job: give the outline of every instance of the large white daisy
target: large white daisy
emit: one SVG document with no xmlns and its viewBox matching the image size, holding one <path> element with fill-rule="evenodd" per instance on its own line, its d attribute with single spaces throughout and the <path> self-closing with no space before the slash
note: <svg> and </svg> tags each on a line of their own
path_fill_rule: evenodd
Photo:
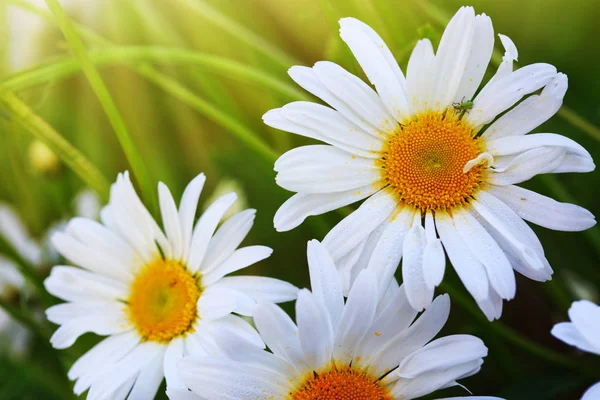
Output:
<svg viewBox="0 0 600 400">
<path fill-rule="evenodd" d="M 551 334 L 562 341 L 583 351 L 598 355 L 600 355 L 600 306 L 586 300 L 573 302 L 568 312 L 571 322 L 565 322 L 557 324 L 553 327 Z M 596 400 L 600 399 L 600 381 L 589 388 L 584 394 L 581 400 Z"/>
<path fill-rule="evenodd" d="M 340 399 L 373 400 L 414 399 L 443 388 L 458 385 L 456 380 L 478 373 L 488 350 L 481 340 L 471 335 L 456 335 L 444 337 L 430 342 L 444 326 L 450 312 L 450 300 L 446 294 L 435 299 L 430 307 L 415 321 L 417 312 L 408 304 L 404 290 L 393 280 L 384 296 L 380 296 L 376 275 L 371 270 L 362 271 L 357 278 L 345 303 L 340 277 L 326 249 L 318 241 L 310 241 L 307 250 L 312 292 L 305 290 L 300 291 L 296 305 L 297 326 L 282 309 L 270 302 L 261 302 L 255 311 L 254 320 L 259 333 L 271 352 L 266 351 L 236 335 L 226 332 L 219 333 L 217 343 L 225 354 L 213 357 L 189 357 L 180 363 L 180 375 L 193 393 L 210 400 L 336 400 Z M 195 398 L 187 391 L 169 390 L 171 400 Z"/>
<path fill-rule="evenodd" d="M 476 95 L 493 52 L 494 36 L 491 20 L 484 14 L 476 15 L 471 7 L 462 7 L 450 21 L 435 54 L 429 39 L 419 40 L 409 60 L 406 78 L 382 39 L 372 28 L 353 18 L 342 19 L 340 32 L 375 89 L 332 62 L 317 62 L 313 68 L 293 66 L 288 73 L 301 86 L 333 107 L 307 102 L 294 102 L 266 113 L 263 118 L 267 125 L 328 143 L 295 148 L 281 156 L 275 164 L 278 185 L 296 193 L 275 213 L 275 228 L 283 232 L 299 225 L 306 219 L 367 198 L 358 209 L 338 224 L 323 240 L 343 276 L 345 293 L 362 268 L 376 269 L 385 287 L 403 257 L 402 275 L 409 302 L 419 311 L 429 305 L 445 271 L 445 251 L 464 284 L 490 320 L 500 317 L 503 299 L 512 299 L 516 293 L 513 269 L 538 282 L 551 279 L 552 270 L 536 235 L 523 220 L 554 230 L 581 231 L 596 224 L 592 213 L 575 205 L 562 203 L 515 185 L 541 173 L 587 172 L 595 168 L 590 154 L 581 146 L 566 137 L 551 133 L 525 135 L 551 117 L 560 108 L 567 86 L 567 77 L 550 64 L 537 63 L 513 70 L 513 61 L 517 59 L 517 49 L 508 37 L 499 35 L 506 52 L 497 72 Z"/>
<path fill-rule="evenodd" d="M 71 220 L 64 233 L 56 233 L 52 241 L 61 254 L 80 268 L 68 266 L 55 266 L 45 283 L 49 292 L 68 302 L 47 309 L 48 320 L 60 325 L 50 340 L 56 348 L 68 348 L 81 335 L 88 332 L 109 336 L 76 361 L 69 372 L 69 378 L 76 381 L 74 389 L 78 395 L 89 389 L 87 399 L 148 399 L 154 396 L 165 375 L 168 387 L 178 387 L 182 385 L 175 372 L 175 364 L 185 354 L 210 354 L 217 350 L 211 333 L 217 328 L 233 332 L 258 345 L 263 345 L 260 337 L 246 321 L 232 313 L 251 316 L 259 299 L 277 302 L 293 300 L 298 290 L 288 283 L 266 277 L 244 276 L 225 276 L 268 257 L 272 250 L 263 246 L 251 246 L 237 249 L 253 224 L 255 210 L 247 210 L 237 213 L 217 228 L 225 212 L 236 201 L 236 193 L 230 193 L 221 197 L 212 204 L 194 225 L 198 199 L 205 181 L 204 174 L 197 176 L 186 188 L 178 209 L 170 192 L 164 184 L 159 184 L 159 197 L 164 233 L 137 196 L 127 173 L 119 175 L 111 190 L 110 202 L 101 212 L 102 224 L 82 217 Z"/>
</svg>

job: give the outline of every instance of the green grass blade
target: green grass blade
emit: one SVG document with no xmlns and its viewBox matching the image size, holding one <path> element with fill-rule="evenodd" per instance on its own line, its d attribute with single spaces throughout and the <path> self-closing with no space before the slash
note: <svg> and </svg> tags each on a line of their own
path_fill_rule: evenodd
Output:
<svg viewBox="0 0 600 400">
<path fill-rule="evenodd" d="M 204 1 L 192 0 L 178 0 L 184 4 L 193 12 L 204 18 L 208 22 L 213 24 L 228 33 L 247 46 L 257 51 L 286 69 L 299 62 L 291 57 L 273 44 L 237 22 L 213 8 Z"/>
<path fill-rule="evenodd" d="M 7 116 L 9 118 L 21 126 L 47 145 L 50 149 L 58 155 L 62 161 L 78 175 L 88 186 L 99 194 L 106 200 L 108 196 L 110 185 L 106 179 L 89 160 L 75 148 L 48 124 L 38 116 L 24 103 L 11 92 L 0 86 L 0 107 Z"/>
<path fill-rule="evenodd" d="M 147 79 L 155 84 L 171 95 L 188 105 L 216 123 L 222 126 L 265 160 L 272 163 L 278 158 L 279 154 L 262 141 L 259 136 L 231 117 L 216 107 L 202 99 L 174 80 L 164 75 L 147 65 L 133 67 L 139 73 Z"/>
<path fill-rule="evenodd" d="M 117 136 L 140 187 L 143 196 L 151 210 L 157 211 L 157 201 L 154 195 L 153 185 L 145 165 L 141 156 L 136 149 L 125 124 L 108 90 L 87 53 L 79 36 L 71 22 L 57 0 L 45 0 L 63 34 L 69 43 L 74 54 L 106 114 Z"/>
<path fill-rule="evenodd" d="M 115 47 L 89 52 L 89 61 L 98 66 L 126 64 L 135 65 L 143 61 L 164 64 L 194 66 L 199 67 L 208 72 L 225 76 L 231 79 L 248 83 L 271 90 L 286 98 L 296 100 L 308 100 L 309 96 L 295 87 L 269 74 L 262 71 L 223 57 L 200 53 L 184 49 L 168 48 L 156 46 L 130 46 Z M 81 70 L 81 66 L 72 56 L 40 65 L 3 78 L 0 82 L 5 88 L 15 91 L 69 77 Z"/>
</svg>

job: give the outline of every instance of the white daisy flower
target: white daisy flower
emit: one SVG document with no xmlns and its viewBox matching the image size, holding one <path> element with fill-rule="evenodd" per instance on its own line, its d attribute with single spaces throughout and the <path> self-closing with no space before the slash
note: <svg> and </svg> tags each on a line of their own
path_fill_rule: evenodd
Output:
<svg viewBox="0 0 600 400">
<path fill-rule="evenodd" d="M 164 376 L 169 387 L 178 387 L 182 385 L 176 374 L 175 364 L 185 354 L 210 354 L 216 350 L 211 334 L 217 328 L 237 333 L 258 346 L 263 342 L 254 329 L 240 317 L 231 313 L 252 316 L 257 300 L 288 301 L 296 297 L 297 289 L 288 283 L 265 277 L 227 275 L 269 257 L 272 249 L 262 246 L 250 246 L 237 249 L 253 225 L 255 210 L 245 210 L 233 216 L 217 228 L 225 212 L 236 201 L 236 193 L 230 193 L 221 197 L 212 204 L 194 225 L 198 199 L 205 181 L 203 173 L 196 177 L 185 189 L 178 209 L 166 185 L 159 183 L 159 201 L 164 233 L 137 196 L 127 173 L 119 175 L 111 190 L 110 202 L 101 212 L 101 223 L 82 218 L 71 219 L 64 233 L 56 233 L 52 241 L 59 252 L 74 264 L 82 267 L 55 266 L 45 283 L 49 292 L 68 302 L 47 309 L 47 318 L 60 326 L 51 338 L 54 347 L 61 349 L 71 346 L 79 336 L 87 332 L 109 336 L 85 354 L 73 365 L 68 374 L 69 378 L 76 381 L 74 390 L 77 395 L 89 389 L 87 399 L 146 399 L 153 398 Z"/>
<path fill-rule="evenodd" d="M 567 86 L 567 77 L 550 64 L 532 64 L 513 71 L 513 61 L 517 59 L 517 49 L 507 36 L 498 35 L 506 51 L 501 65 L 488 83 L 477 93 L 493 51 L 494 35 L 491 20 L 486 14 L 476 15 L 472 7 L 462 7 L 449 22 L 436 53 L 428 39 L 419 40 L 409 60 L 406 78 L 382 39 L 372 28 L 354 18 L 342 18 L 340 32 L 375 89 L 332 62 L 317 62 L 313 68 L 293 66 L 288 73 L 301 86 L 333 107 L 307 102 L 293 102 L 263 115 L 266 125 L 328 143 L 295 148 L 281 156 L 275 164 L 278 185 L 295 193 L 276 213 L 274 223 L 277 230 L 286 231 L 300 225 L 307 216 L 318 215 L 366 199 L 358 209 L 338 224 L 323 240 L 341 272 L 345 294 L 361 269 L 375 269 L 384 288 L 403 257 L 402 275 L 409 303 L 419 311 L 428 306 L 444 274 L 446 253 L 466 287 L 490 320 L 500 317 L 503 299 L 513 299 L 516 289 L 513 269 L 538 282 L 551 279 L 552 271 L 537 236 L 523 220 L 554 230 L 577 231 L 588 229 L 596 223 L 593 215 L 582 207 L 557 201 L 515 185 L 542 173 L 588 172 L 595 168 L 591 156 L 582 146 L 563 136 L 551 133 L 525 135 L 551 117 L 560 108 Z"/>
<path fill-rule="evenodd" d="M 582 300 L 573 302 L 568 312 L 571 322 L 565 322 L 556 324 L 551 331 L 551 334 L 560 340 L 585 352 L 600 355 L 600 306 L 597 305 L 587 300 Z M 600 399 L 600 381 L 587 390 L 584 394 L 581 400 L 596 400 Z"/>
<path fill-rule="evenodd" d="M 417 312 L 408 304 L 404 290 L 393 280 L 384 296 L 380 296 L 376 275 L 370 270 L 360 272 L 345 303 L 340 279 L 332 259 L 322 244 L 316 241 L 310 241 L 307 250 L 312 292 L 301 289 L 296 304 L 297 326 L 282 309 L 270 302 L 260 302 L 254 314 L 254 322 L 270 353 L 234 334 L 223 332 L 218 335 L 217 343 L 225 354 L 212 357 L 189 357 L 180 363 L 180 375 L 191 391 L 202 398 L 213 400 L 313 400 L 356 399 L 371 400 L 414 399 L 444 388 L 458 385 L 457 380 L 478 373 L 488 349 L 479 338 L 469 335 L 456 335 L 444 337 L 430 342 L 444 326 L 450 312 L 450 301 L 447 295 L 438 296 L 427 310 L 415 321 Z M 169 390 L 172 400 L 193 398 L 189 391 Z"/>
</svg>

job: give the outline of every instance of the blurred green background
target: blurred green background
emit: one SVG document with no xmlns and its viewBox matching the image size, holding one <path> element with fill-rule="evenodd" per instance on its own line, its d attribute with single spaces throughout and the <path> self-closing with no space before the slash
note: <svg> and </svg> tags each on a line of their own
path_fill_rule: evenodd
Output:
<svg viewBox="0 0 600 400">
<path fill-rule="evenodd" d="M 319 60 L 331 60 L 362 77 L 362 72 L 339 37 L 337 19 L 347 16 L 357 17 L 376 28 L 404 69 L 416 40 L 426 35 L 437 45 L 446 20 L 464 3 L 453 0 L 424 2 L 413 0 L 65 0 L 60 2 L 71 18 L 83 27 L 84 44 L 95 61 L 147 169 L 155 197 L 157 181 L 164 181 L 178 199 L 189 180 L 202 171 L 209 177 L 201 201 L 206 201 L 222 179 L 232 180 L 243 193 L 248 206 L 259 210 L 247 243 L 268 245 L 276 250 L 271 258 L 246 271 L 285 279 L 302 288 L 308 285 L 305 245 L 310 238 L 320 239 L 343 216 L 334 212 L 311 220 L 289 233 L 275 233 L 272 216 L 289 194 L 274 183 L 273 160 L 288 149 L 310 141 L 266 127 L 260 117 L 269 109 L 310 96 L 295 86 L 285 71 L 294 64 L 310 65 Z M 476 395 L 496 395 L 511 399 L 574 399 L 600 377 L 600 359 L 577 352 L 550 336 L 552 324 L 566 320 L 570 301 L 584 297 L 597 301 L 600 284 L 600 228 L 581 233 L 555 232 L 535 227 L 555 272 L 554 281 L 543 284 L 518 277 L 517 298 L 506 304 L 502 320 L 488 324 L 451 268 L 447 268 L 444 291 L 451 290 L 453 309 L 444 333 L 470 333 L 480 336 L 490 349 L 481 373 L 462 382 Z M 0 0 L 0 85 L 14 92 L 28 107 L 82 153 L 110 181 L 130 167 L 109 120 L 83 73 L 75 67 L 68 44 L 41 0 L 33 2 Z M 600 159 L 600 70 L 600 4 L 590 0 L 525 0 L 471 1 L 477 12 L 491 15 L 496 33 L 510 35 L 519 50 L 519 65 L 548 61 L 570 77 L 564 110 L 537 130 L 569 136 L 587 148 L 598 163 Z M 73 197 L 87 185 L 4 109 L 0 107 L 0 200 L 15 207 L 33 236 L 42 241 L 49 225 L 73 215 Z M 43 320 L 40 333 L 32 338 L 25 354 L 0 353 L 0 399 L 73 399 L 62 371 L 99 339 L 90 334 L 79 340 L 73 348 L 59 353 L 59 361 L 42 338 L 54 329 Z M 598 173 L 538 176 L 525 186 L 557 199 L 576 203 L 599 215 Z M 7 300 L 27 312 L 41 309 L 36 297 L 13 293 Z M 464 395 L 460 387 L 445 390 L 439 397 Z M 36 4 L 41 15 L 23 5 Z"/>
</svg>

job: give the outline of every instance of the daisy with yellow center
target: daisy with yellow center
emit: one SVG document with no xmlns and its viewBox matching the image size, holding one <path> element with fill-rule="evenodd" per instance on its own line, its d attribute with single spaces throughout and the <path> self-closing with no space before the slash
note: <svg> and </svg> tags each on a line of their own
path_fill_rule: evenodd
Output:
<svg viewBox="0 0 600 400">
<path fill-rule="evenodd" d="M 342 221 L 322 240 L 339 267 L 345 294 L 362 269 L 372 269 L 378 274 L 381 287 L 387 286 L 402 258 L 402 276 L 410 304 L 419 311 L 431 304 L 435 287 L 442 281 L 445 268 L 445 252 L 470 293 L 490 320 L 501 317 L 502 300 L 515 296 L 515 271 L 540 282 L 551 279 L 552 271 L 540 243 L 525 220 L 547 228 L 566 231 L 586 230 L 596 223 L 593 215 L 579 206 L 559 202 L 516 185 L 538 174 L 592 171 L 595 167 L 589 152 L 567 137 L 549 133 L 525 135 L 551 117 L 560 107 L 567 88 L 567 77 L 550 64 L 532 64 L 513 71 L 513 61 L 517 59 L 517 48 L 507 36 L 499 35 L 506 52 L 494 76 L 479 90 L 493 51 L 494 35 L 491 19 L 484 14 L 476 15 L 472 7 L 462 7 L 449 22 L 436 52 L 428 39 L 419 41 L 412 52 L 405 77 L 387 46 L 373 29 L 352 17 L 340 20 L 340 33 L 375 89 L 332 62 L 317 62 L 313 68 L 295 66 L 288 71 L 293 80 L 333 108 L 309 102 L 295 102 L 266 113 L 263 118 L 267 125 L 328 143 L 295 148 L 281 156 L 275 164 L 278 185 L 295 193 L 276 213 L 274 223 L 277 231 L 291 230 L 308 218 L 366 199 L 358 209 Z"/>
<path fill-rule="evenodd" d="M 49 320 L 60 326 L 50 340 L 55 348 L 68 348 L 83 334 L 89 332 L 109 336 L 77 360 L 69 372 L 69 379 L 76 380 L 74 391 L 78 395 L 90 389 L 86 399 L 152 399 L 165 376 L 169 388 L 185 387 L 177 375 L 176 363 L 185 355 L 206 355 L 219 353 L 214 338 L 215 329 L 240 335 L 257 347 L 265 346 L 258 334 L 244 319 L 232 313 L 252 317 L 258 300 L 280 302 L 296 299 L 297 289 L 288 283 L 265 277 L 227 275 L 269 257 L 271 249 L 261 246 L 238 247 L 252 226 L 255 210 L 240 211 L 219 225 L 223 216 L 236 200 L 235 193 L 226 194 L 214 201 L 194 226 L 197 204 L 206 177 L 201 174 L 186 187 L 178 208 L 166 185 L 159 183 L 159 197 L 164 231 L 160 228 L 137 196 L 127 174 L 121 174 L 111 189 L 110 203 L 101 212 L 102 223 L 83 218 L 73 218 L 63 232 L 56 233 L 53 238 L 54 247 L 67 259 L 79 267 L 55 266 L 45 284 L 48 292 L 68 302 L 49 308 L 46 313 Z"/>
<path fill-rule="evenodd" d="M 189 357 L 180 363 L 181 378 L 191 391 L 174 389 L 167 391 L 171 400 L 192 399 L 194 395 L 213 400 L 408 400 L 421 397 L 440 389 L 458 385 L 456 381 L 478 372 L 488 351 L 481 340 L 471 335 L 453 335 L 431 341 L 443 327 L 449 315 L 450 303 L 447 295 L 439 296 L 425 312 L 416 320 L 417 312 L 409 305 L 403 288 L 393 281 L 384 293 L 379 292 L 376 276 L 370 270 L 362 271 L 357 278 L 345 303 L 340 277 L 331 258 L 322 244 L 311 240 L 307 248 L 312 291 L 302 290 L 296 303 L 296 325 L 280 307 L 268 302 L 260 302 L 254 316 L 255 324 L 270 352 L 263 350 L 233 333 L 223 332 L 218 335 L 217 344 L 224 354 L 213 357 Z M 485 398 L 469 397 L 473 400 Z"/>
</svg>

